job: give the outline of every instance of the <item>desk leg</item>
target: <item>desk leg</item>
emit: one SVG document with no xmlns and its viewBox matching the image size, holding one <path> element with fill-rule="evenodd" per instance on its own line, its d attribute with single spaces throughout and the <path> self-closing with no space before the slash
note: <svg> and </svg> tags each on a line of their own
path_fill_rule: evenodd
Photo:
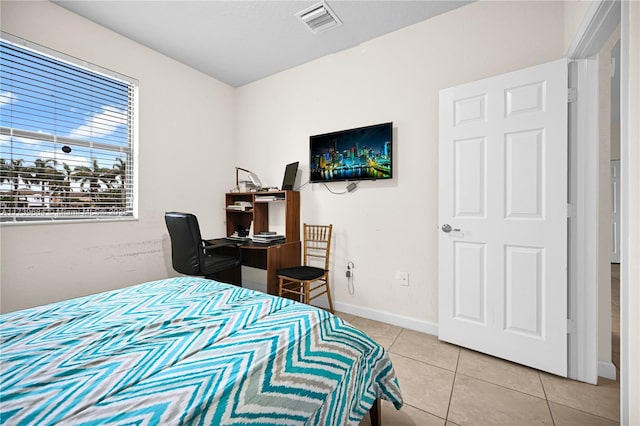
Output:
<svg viewBox="0 0 640 426">
<path fill-rule="evenodd" d="M 298 266 L 302 263 L 300 262 L 301 250 L 301 241 L 296 241 L 298 242 L 287 243 L 270 247 L 267 250 L 267 294 L 278 295 L 278 283 L 277 270 L 283 268 Z"/>
</svg>

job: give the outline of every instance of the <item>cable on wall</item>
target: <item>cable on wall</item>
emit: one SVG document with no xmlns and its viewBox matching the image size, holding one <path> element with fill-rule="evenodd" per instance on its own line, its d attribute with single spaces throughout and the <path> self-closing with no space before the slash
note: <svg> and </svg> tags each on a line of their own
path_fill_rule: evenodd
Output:
<svg viewBox="0 0 640 426">
<path fill-rule="evenodd" d="M 353 262 L 349 261 L 347 264 L 347 268 L 346 273 L 347 280 L 348 290 L 351 295 L 354 295 L 355 291 L 353 280 L 353 271 L 354 267 L 355 267 Z"/>
<path fill-rule="evenodd" d="M 344 191 L 338 192 L 336 192 L 330 189 L 328 185 L 325 184 L 327 183 L 322 182 L 326 189 L 331 193 L 335 195 L 343 195 L 348 193 L 351 192 L 357 188 L 357 183 L 358 185 L 359 181 L 355 181 L 349 183 Z"/>
</svg>

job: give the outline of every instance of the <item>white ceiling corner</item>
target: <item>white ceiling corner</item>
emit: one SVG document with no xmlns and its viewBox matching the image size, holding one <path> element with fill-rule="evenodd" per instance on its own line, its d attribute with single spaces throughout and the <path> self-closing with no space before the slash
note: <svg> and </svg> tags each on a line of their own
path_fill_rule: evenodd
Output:
<svg viewBox="0 0 640 426">
<path fill-rule="evenodd" d="M 356 46 L 366 41 L 430 18 L 469 3 L 471 1 L 436 0 L 385 1 L 381 0 L 363 1 L 327 0 L 326 2 L 343 24 L 315 35 L 294 15 L 318 2 L 305 0 L 285 1 L 268 0 L 256 1 L 243 0 L 225 1 L 158 1 L 100 0 L 96 1 L 52 0 L 56 4 L 230 85 L 238 87 L 323 56 Z"/>
</svg>

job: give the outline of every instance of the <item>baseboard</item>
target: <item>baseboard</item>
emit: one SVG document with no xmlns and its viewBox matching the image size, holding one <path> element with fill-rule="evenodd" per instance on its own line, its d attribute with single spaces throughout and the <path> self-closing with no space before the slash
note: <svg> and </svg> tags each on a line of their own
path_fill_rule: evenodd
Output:
<svg viewBox="0 0 640 426">
<path fill-rule="evenodd" d="M 598 376 L 601 377 L 612 380 L 616 380 L 617 374 L 617 370 L 615 364 L 610 361 L 598 361 Z"/>
<path fill-rule="evenodd" d="M 438 325 L 434 323 L 387 312 L 355 305 L 348 304 L 336 301 L 334 304 L 334 309 L 338 311 L 397 326 L 437 336 L 438 334 Z"/>
</svg>

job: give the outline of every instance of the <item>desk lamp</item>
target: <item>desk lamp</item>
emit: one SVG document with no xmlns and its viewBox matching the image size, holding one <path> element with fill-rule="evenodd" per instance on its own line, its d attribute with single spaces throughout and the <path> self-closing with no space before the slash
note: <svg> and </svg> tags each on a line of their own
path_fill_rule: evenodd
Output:
<svg viewBox="0 0 640 426">
<path fill-rule="evenodd" d="M 240 190 L 239 182 L 238 178 L 239 170 L 241 170 L 248 173 L 249 180 L 250 180 L 253 186 L 252 190 L 253 189 L 258 190 L 262 188 L 262 184 L 260 180 L 256 174 L 246 169 L 238 167 L 234 167 L 236 168 L 236 187 Z"/>
</svg>

